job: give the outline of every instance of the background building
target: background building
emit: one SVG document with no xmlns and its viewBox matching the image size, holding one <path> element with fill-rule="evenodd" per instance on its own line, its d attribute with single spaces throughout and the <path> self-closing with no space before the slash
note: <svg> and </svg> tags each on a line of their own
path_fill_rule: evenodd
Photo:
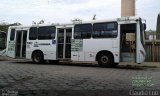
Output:
<svg viewBox="0 0 160 96">
<path fill-rule="evenodd" d="M 148 40 L 153 41 L 151 40 L 156 40 L 157 39 L 156 36 L 157 38 L 156 34 L 156 30 L 150 30 L 152 29 L 144 31 L 146 32 L 146 38 L 144 39 Z"/>
<path fill-rule="evenodd" d="M 135 0 L 121 0 L 121 15 L 122 17 L 127 16 L 135 16 Z"/>
</svg>

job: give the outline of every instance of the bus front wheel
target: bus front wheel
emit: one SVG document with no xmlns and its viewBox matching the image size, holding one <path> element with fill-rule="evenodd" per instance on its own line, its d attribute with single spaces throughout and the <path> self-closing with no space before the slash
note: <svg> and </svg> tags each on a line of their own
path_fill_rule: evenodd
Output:
<svg viewBox="0 0 160 96">
<path fill-rule="evenodd" d="M 32 55 L 32 61 L 35 63 L 43 63 L 44 61 L 44 57 L 42 52 L 40 51 L 35 51 Z"/>
<path fill-rule="evenodd" d="M 108 53 L 101 53 L 100 55 L 99 53 L 98 59 L 99 60 L 97 60 L 99 65 L 103 67 L 114 67 L 115 66 L 114 61 L 112 54 Z"/>
</svg>

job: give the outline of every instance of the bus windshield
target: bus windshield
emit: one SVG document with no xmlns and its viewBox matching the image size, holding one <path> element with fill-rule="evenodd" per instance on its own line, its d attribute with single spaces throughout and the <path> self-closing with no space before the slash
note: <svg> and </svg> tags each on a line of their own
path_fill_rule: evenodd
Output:
<svg viewBox="0 0 160 96">
<path fill-rule="evenodd" d="M 140 19 L 140 33 L 141 37 L 140 35 L 141 39 L 141 43 L 143 44 L 144 47 L 145 43 L 145 32 L 144 34 L 145 30 L 142 22 Z"/>
</svg>

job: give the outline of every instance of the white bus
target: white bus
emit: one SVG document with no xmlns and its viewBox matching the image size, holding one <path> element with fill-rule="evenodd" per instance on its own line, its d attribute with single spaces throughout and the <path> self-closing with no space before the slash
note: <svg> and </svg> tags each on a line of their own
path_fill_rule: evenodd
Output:
<svg viewBox="0 0 160 96">
<path fill-rule="evenodd" d="M 131 62 L 140 63 L 144 62 L 146 53 L 144 47 L 144 32 L 146 28 L 145 24 L 142 24 L 142 19 L 138 17 L 124 17 L 111 20 L 94 20 L 87 22 L 78 22 L 69 24 L 49 25 L 44 25 L 22 26 L 10 27 L 8 31 L 7 44 L 7 56 L 14 58 L 32 59 L 33 63 L 42 63 L 46 60 L 54 61 L 55 60 L 67 60 L 72 62 L 76 61 L 76 62 L 80 61 L 87 62 L 98 62 L 99 65 L 104 66 L 116 66 L 120 62 Z"/>
</svg>

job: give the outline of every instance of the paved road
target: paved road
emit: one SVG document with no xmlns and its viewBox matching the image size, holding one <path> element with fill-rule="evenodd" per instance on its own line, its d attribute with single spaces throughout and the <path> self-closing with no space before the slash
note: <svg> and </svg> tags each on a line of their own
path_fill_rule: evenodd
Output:
<svg viewBox="0 0 160 96">
<path fill-rule="evenodd" d="M 26 62 L 6 61 L 0 61 L 0 96 L 55 96 L 99 96 L 112 96 L 119 95 L 117 96 L 136 95 L 132 93 L 135 91 L 133 90 L 141 90 L 139 91 L 146 90 L 155 91 L 158 93 L 153 95 L 155 95 L 160 94 L 156 91 L 160 89 L 160 68 L 140 67 L 125 66 L 121 66 L 121 65 L 116 68 L 103 68 L 99 67 L 96 65 L 77 65 L 65 64 L 67 65 L 62 64 L 58 65 L 57 63 L 56 65 L 50 64 L 33 64 L 30 62 Z M 10 95 L 4 95 L 6 94 L 12 94 Z M 15 94 L 20 94 L 18 95 L 13 95 Z"/>
</svg>

